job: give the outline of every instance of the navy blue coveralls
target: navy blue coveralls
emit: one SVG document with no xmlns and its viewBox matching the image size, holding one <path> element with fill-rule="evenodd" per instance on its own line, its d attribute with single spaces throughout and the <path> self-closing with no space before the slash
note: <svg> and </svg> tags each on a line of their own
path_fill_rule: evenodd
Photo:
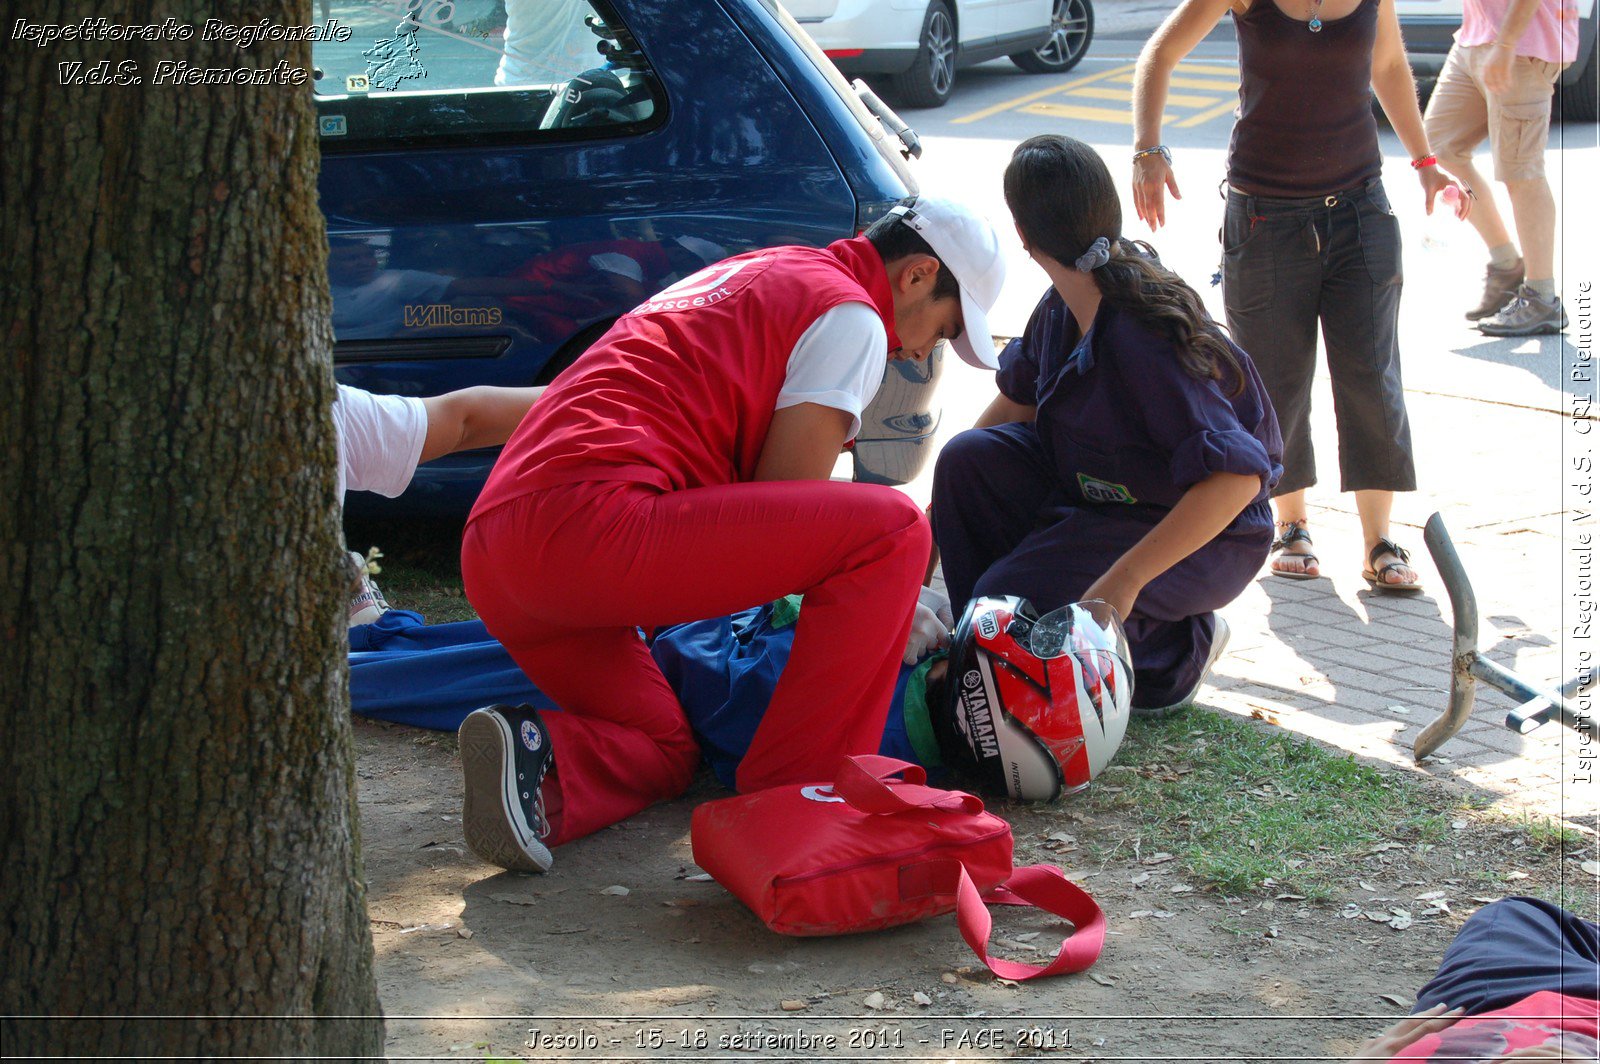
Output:
<svg viewBox="0 0 1600 1064">
<path fill-rule="evenodd" d="M 1125 623 L 1135 672 L 1133 704 L 1149 708 L 1170 705 L 1197 685 L 1213 642 L 1216 610 L 1234 599 L 1261 569 L 1274 534 L 1268 495 L 1282 473 L 1282 437 L 1253 362 L 1235 346 L 1244 374 L 1244 392 L 1229 399 L 1231 383 L 1196 379 L 1183 369 L 1172 342 L 1104 301 L 1085 337 L 1053 288 L 1037 306 L 1022 337 L 1012 341 L 1000 355 L 999 391 L 1014 402 L 1037 407 L 1036 421 L 964 431 L 945 445 L 936 465 L 931 518 L 950 598 L 958 607 L 976 595 L 1020 595 L 1044 612 L 1075 601 L 1162 518 L 1192 485 L 1219 471 L 1261 477 L 1259 494 L 1220 535 L 1144 587 Z"/>
</svg>

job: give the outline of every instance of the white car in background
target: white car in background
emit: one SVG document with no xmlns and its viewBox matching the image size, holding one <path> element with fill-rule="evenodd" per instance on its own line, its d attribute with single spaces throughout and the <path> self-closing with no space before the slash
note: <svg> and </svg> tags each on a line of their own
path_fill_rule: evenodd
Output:
<svg viewBox="0 0 1600 1064">
<path fill-rule="evenodd" d="M 783 0 L 785 6 L 843 73 L 878 81 L 910 108 L 943 106 L 953 90 L 956 69 L 1004 56 L 1030 73 L 1063 73 L 1075 66 L 1087 50 L 1093 35 L 1093 0 Z"/>
<path fill-rule="evenodd" d="M 1429 90 L 1442 67 L 1456 31 L 1462 24 L 1462 0 L 1397 0 L 1396 7 L 1409 60 L 1419 80 Z M 1556 101 L 1557 113 L 1566 120 L 1595 121 L 1600 107 L 1600 74 L 1597 70 L 1595 0 L 1563 0 L 1577 10 L 1580 16 L 1577 57 L 1563 72 L 1557 84 Z"/>
</svg>

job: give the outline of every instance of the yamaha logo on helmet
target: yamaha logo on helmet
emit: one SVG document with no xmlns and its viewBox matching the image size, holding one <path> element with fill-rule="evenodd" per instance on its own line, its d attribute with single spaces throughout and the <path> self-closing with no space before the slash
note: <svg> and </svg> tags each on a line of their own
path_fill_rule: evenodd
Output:
<svg viewBox="0 0 1600 1064">
<path fill-rule="evenodd" d="M 961 709 L 956 722 L 978 755 L 984 759 L 999 758 L 1000 751 L 993 718 L 990 698 L 979 669 L 971 669 L 964 674 L 959 700 Z"/>
</svg>

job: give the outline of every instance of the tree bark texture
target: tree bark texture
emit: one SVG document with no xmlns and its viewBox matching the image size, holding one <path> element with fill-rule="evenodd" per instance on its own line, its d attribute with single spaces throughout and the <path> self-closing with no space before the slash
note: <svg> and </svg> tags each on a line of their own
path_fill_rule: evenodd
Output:
<svg viewBox="0 0 1600 1064">
<path fill-rule="evenodd" d="M 202 42 L 205 18 L 307 26 L 310 4 L 101 3 L 8 4 L 0 37 L 0 292 L 5 364 L 0 374 L 0 793 L 0 1012 L 31 1018 L 0 1023 L 5 1055 L 214 1055 L 371 1058 L 383 1050 L 356 820 L 342 615 L 349 588 L 340 559 L 324 224 L 316 201 L 319 155 L 309 86 L 156 86 L 150 80 L 158 59 L 230 68 L 311 67 L 311 44 Z M 174 18 L 197 29 L 188 42 L 59 42 L 43 47 L 15 38 L 15 19 L 66 24 L 101 15 L 120 25 Z M 60 85 L 60 63 L 137 62 L 144 85 Z"/>
</svg>

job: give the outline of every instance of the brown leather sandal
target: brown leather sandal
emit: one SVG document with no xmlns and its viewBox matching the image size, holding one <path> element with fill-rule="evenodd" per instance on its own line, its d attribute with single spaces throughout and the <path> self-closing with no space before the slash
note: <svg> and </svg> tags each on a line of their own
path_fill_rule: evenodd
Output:
<svg viewBox="0 0 1600 1064">
<path fill-rule="evenodd" d="M 1409 552 L 1387 538 L 1381 538 L 1369 553 L 1367 568 L 1363 569 L 1362 576 L 1375 593 L 1406 594 L 1419 592 L 1423 589 L 1420 580 L 1402 583 L 1387 582 L 1383 577 L 1390 571 L 1401 568 L 1411 568 Z M 1377 559 L 1387 553 L 1399 559 L 1374 569 Z"/>
</svg>

